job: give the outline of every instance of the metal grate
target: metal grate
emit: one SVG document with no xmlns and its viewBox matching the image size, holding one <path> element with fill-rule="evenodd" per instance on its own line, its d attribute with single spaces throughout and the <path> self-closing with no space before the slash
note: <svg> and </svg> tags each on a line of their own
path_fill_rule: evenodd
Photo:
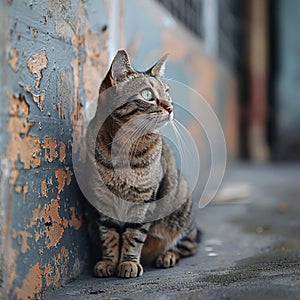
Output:
<svg viewBox="0 0 300 300">
<path fill-rule="evenodd" d="M 242 53 L 241 49 L 243 32 L 242 25 L 243 3 L 239 0 L 218 0 L 219 10 L 219 33 L 218 31 L 219 39 L 219 48 L 218 50 L 220 58 L 224 60 L 234 71 L 240 71 L 241 57 Z"/>
<path fill-rule="evenodd" d="M 217 48 L 213 50 L 213 53 L 222 59 L 233 70 L 238 72 L 240 67 L 242 38 L 243 33 L 241 24 L 243 9 L 245 4 L 239 0 L 213 0 L 216 1 L 215 11 L 211 11 L 213 6 L 212 0 L 184 0 L 180 1 L 176 0 L 156 0 L 159 2 L 167 9 L 169 10 L 172 15 L 206 44 L 213 42 L 212 46 Z M 209 23 L 204 23 L 208 20 L 215 20 L 213 24 Z M 211 12 L 206 12 L 208 7 Z M 213 12 L 213 16 L 209 15 L 206 15 Z M 208 46 L 210 52 L 211 51 L 210 46 Z"/>
<path fill-rule="evenodd" d="M 203 0 L 185 0 L 181 1 L 175 0 L 156 0 L 159 2 L 166 8 L 170 11 L 171 14 L 187 28 L 196 35 L 200 38 L 203 38 L 203 24 L 202 20 L 203 8 Z"/>
</svg>

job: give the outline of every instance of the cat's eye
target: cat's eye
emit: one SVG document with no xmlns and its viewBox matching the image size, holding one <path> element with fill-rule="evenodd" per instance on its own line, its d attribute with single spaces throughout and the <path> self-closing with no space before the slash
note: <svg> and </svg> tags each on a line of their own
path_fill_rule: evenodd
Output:
<svg viewBox="0 0 300 300">
<path fill-rule="evenodd" d="M 154 100 L 153 94 L 151 90 L 150 89 L 146 89 L 142 91 L 141 94 L 144 99 L 148 101 Z"/>
<path fill-rule="evenodd" d="M 170 97 L 169 90 L 166 90 L 165 93 L 167 97 Z"/>
</svg>

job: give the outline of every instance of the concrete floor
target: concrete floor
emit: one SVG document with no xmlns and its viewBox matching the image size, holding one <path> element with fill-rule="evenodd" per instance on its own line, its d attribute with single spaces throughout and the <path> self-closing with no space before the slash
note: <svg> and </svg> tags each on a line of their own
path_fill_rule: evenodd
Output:
<svg viewBox="0 0 300 300">
<path fill-rule="evenodd" d="M 71 283 L 54 291 L 49 291 L 45 296 L 45 300 L 94 299 L 186 299 L 300 299 L 300 164 L 246 165 L 240 165 L 230 167 L 225 178 L 225 182 L 234 183 L 248 183 L 251 188 L 251 196 L 244 202 L 234 201 L 230 203 L 216 204 L 211 204 L 203 209 L 196 210 L 197 222 L 204 232 L 203 239 L 197 255 L 180 261 L 178 265 L 171 269 L 146 269 L 142 277 L 134 279 L 121 279 L 117 278 L 99 279 L 86 274 Z"/>
</svg>

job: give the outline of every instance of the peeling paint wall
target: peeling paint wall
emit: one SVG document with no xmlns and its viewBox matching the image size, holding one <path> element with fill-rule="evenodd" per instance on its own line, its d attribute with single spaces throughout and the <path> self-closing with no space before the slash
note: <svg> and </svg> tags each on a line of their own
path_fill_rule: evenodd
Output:
<svg viewBox="0 0 300 300">
<path fill-rule="evenodd" d="M 86 246 L 87 240 L 83 214 L 82 196 L 76 182 L 72 166 L 72 144 L 79 145 L 88 119 L 94 112 L 100 82 L 107 70 L 109 58 L 108 47 L 109 38 L 115 38 L 115 45 L 119 48 L 127 47 L 136 67 L 145 68 L 165 52 L 171 53 L 166 76 L 187 84 L 203 94 L 219 115 L 227 115 L 223 123 L 227 137 L 231 138 L 230 150 L 233 154 L 237 148 L 235 122 L 225 123 L 229 115 L 233 121 L 236 117 L 236 80 L 223 65 L 204 53 L 201 43 L 180 26 L 154 1 L 118 1 L 117 18 L 108 20 L 110 13 L 110 1 L 51 0 L 31 1 L 11 0 L 3 3 L 0 11 L 1 27 L 0 53 L 2 69 L 0 73 L 1 84 L 0 141 L 1 174 L 0 183 L 1 202 L 0 241 L 0 282 L 8 299 L 34 299 L 44 291 L 61 285 L 77 276 L 83 269 L 88 257 Z M 225 83 L 221 98 L 227 103 L 225 111 L 219 107 L 219 82 Z M 191 122 L 190 129 L 196 137 L 198 132 Z M 116 37 L 110 30 L 111 26 L 117 29 Z M 73 149 L 80 154 L 81 149 Z"/>
<path fill-rule="evenodd" d="M 86 231 L 83 225 L 82 196 L 76 182 L 72 168 L 71 146 L 74 139 L 80 140 L 84 130 L 85 114 L 83 106 L 97 97 L 99 84 L 107 67 L 108 60 L 107 47 L 107 31 L 102 29 L 106 26 L 107 12 L 104 1 L 98 1 L 94 4 L 77 1 L 15 1 L 6 2 L 0 10 L 4 17 L 1 28 L 1 65 L 5 65 L 7 73 L 1 72 L 1 104 L 3 108 L 1 115 L 1 200 L 6 205 L 0 209 L 4 214 L 1 225 L 1 257 L 3 277 L 3 292 L 11 299 L 34 299 L 46 289 L 56 287 L 77 276 L 82 270 L 87 261 L 86 246 Z M 4 81 L 7 85 L 3 88 Z"/>
</svg>

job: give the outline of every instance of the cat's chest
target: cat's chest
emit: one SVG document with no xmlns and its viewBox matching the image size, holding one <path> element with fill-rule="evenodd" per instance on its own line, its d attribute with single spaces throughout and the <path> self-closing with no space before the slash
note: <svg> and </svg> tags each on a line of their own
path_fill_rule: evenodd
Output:
<svg viewBox="0 0 300 300">
<path fill-rule="evenodd" d="M 101 165 L 102 164 L 98 165 L 98 169 L 103 180 L 106 184 L 110 184 L 124 188 L 132 187 L 137 188 L 142 185 L 145 186 L 154 186 L 160 183 L 162 177 L 163 171 L 159 158 L 150 164 L 145 165 L 133 166 L 132 165 L 120 166 L 112 168 Z"/>
</svg>

